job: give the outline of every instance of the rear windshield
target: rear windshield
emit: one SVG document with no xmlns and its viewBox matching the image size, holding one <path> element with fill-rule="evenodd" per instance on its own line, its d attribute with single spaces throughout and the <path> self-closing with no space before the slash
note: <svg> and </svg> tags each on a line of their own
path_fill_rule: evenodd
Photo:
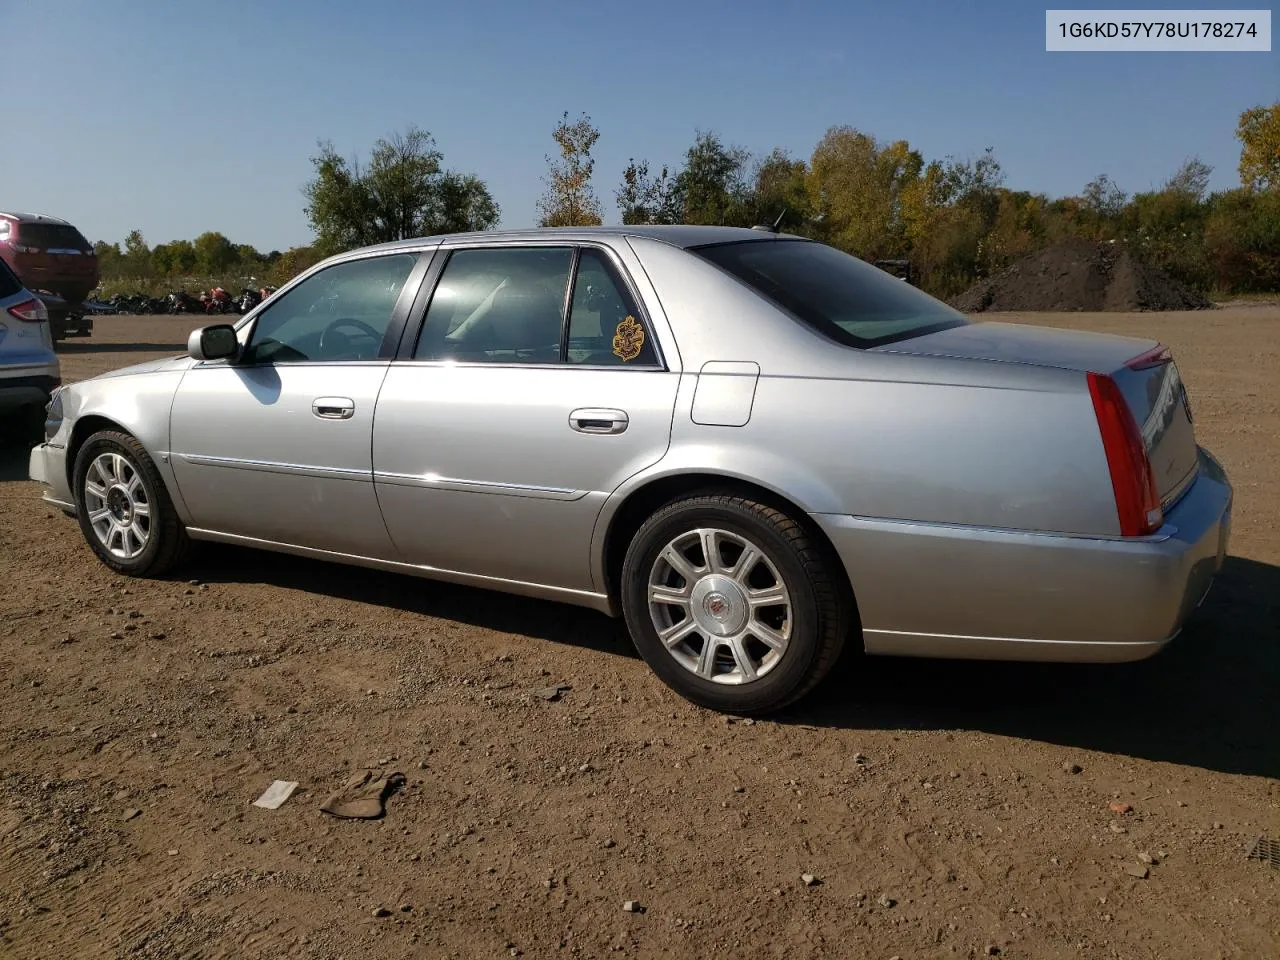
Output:
<svg viewBox="0 0 1280 960">
<path fill-rule="evenodd" d="M 776 240 L 744 241 L 691 248 L 693 252 L 719 266 L 780 307 L 828 337 L 846 345 L 865 348 L 899 341 L 969 323 L 963 315 L 886 271 L 825 245 L 806 240 Z"/>
<path fill-rule="evenodd" d="M 0 300 L 14 295 L 23 289 L 21 284 L 16 277 L 3 260 L 0 260 Z"/>
<path fill-rule="evenodd" d="M 88 250 L 90 246 L 84 236 L 73 226 L 61 224 L 35 223 L 19 223 L 17 227 L 19 243 L 44 250 L 53 249 L 74 249 L 80 251 Z"/>
</svg>

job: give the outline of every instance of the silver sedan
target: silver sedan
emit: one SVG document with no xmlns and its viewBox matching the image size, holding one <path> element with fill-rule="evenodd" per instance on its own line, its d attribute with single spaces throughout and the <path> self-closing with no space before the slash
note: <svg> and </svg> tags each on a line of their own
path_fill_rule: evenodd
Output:
<svg viewBox="0 0 1280 960">
<path fill-rule="evenodd" d="M 851 643 L 873 654 L 1076 661 L 1133 661 L 1161 650 L 1207 591 L 1227 548 L 1232 491 L 1219 464 L 1196 443 L 1188 398 L 1168 349 L 1149 341 L 997 323 L 975 323 L 893 276 L 820 243 L 758 230 L 700 227 L 629 227 L 461 235 L 401 242 L 342 254 L 305 273 L 239 322 L 195 331 L 187 355 L 132 367 L 63 388 L 51 402 L 45 442 L 31 452 L 30 475 L 48 486 L 45 498 L 77 516 L 88 545 L 115 571 L 157 577 L 182 560 L 192 540 L 233 543 L 575 603 L 623 618 L 640 653 L 666 683 L 695 703 L 740 713 L 776 709 L 809 692 Z"/>
</svg>

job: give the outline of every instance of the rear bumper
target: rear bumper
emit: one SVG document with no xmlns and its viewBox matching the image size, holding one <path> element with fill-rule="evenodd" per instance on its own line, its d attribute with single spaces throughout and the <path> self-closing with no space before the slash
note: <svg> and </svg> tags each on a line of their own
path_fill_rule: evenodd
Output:
<svg viewBox="0 0 1280 960">
<path fill-rule="evenodd" d="M 1161 530 L 1149 539 L 1107 539 L 825 515 L 812 517 L 830 538 L 843 561 L 855 593 L 868 653 L 987 659 L 1104 662 L 1139 660 L 1154 654 L 1178 633 L 1187 617 L 1205 597 L 1227 554 L 1233 492 L 1218 462 L 1201 449 L 1199 478 L 1169 513 Z"/>
<path fill-rule="evenodd" d="M 60 382 L 56 377 L 48 375 L 0 378 L 0 412 L 6 412 L 25 407 L 47 405 L 53 392 Z"/>
<path fill-rule="evenodd" d="M 43 500 L 71 513 L 75 512 L 75 504 L 68 480 L 66 466 L 66 448 L 43 442 L 32 449 L 29 458 L 29 478 L 45 486 Z"/>
</svg>

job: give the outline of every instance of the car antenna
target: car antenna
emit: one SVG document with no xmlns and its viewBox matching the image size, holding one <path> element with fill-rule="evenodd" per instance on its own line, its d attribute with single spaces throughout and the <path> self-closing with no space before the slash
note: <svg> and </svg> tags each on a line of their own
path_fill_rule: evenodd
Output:
<svg viewBox="0 0 1280 960">
<path fill-rule="evenodd" d="M 758 224 L 753 226 L 752 229 L 776 234 L 779 233 L 781 225 L 788 211 L 787 207 L 784 206 L 775 221 L 771 224 Z"/>
</svg>

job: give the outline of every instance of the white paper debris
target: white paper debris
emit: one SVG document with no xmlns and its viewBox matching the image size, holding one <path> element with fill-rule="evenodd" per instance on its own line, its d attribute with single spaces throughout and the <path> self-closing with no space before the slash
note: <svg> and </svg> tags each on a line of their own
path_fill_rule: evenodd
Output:
<svg viewBox="0 0 1280 960">
<path fill-rule="evenodd" d="M 257 800 L 253 801 L 253 805 L 262 808 L 274 810 L 283 805 L 289 798 L 299 785 L 297 782 L 275 780 Z"/>
</svg>

